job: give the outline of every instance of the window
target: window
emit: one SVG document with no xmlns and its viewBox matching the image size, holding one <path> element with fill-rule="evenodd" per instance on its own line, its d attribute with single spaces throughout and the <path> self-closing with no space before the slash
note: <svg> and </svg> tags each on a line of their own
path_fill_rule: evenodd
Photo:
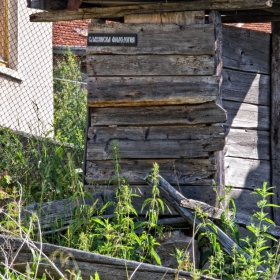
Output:
<svg viewBox="0 0 280 280">
<path fill-rule="evenodd" d="M 8 62 L 8 0 L 0 0 L 0 66 L 7 66 Z"/>
</svg>

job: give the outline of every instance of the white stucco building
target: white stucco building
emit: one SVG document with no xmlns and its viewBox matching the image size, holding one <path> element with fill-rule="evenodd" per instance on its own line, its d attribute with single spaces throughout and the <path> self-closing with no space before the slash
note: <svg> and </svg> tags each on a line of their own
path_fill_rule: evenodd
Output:
<svg viewBox="0 0 280 280">
<path fill-rule="evenodd" d="M 52 54 L 52 23 L 33 23 L 29 22 L 29 15 L 37 11 L 33 9 L 27 8 L 26 0 L 0 0 L 0 18 L 2 28 L 0 28 L 0 126 L 35 134 L 39 134 L 52 129 L 53 115 L 53 74 L 52 69 L 53 65 Z"/>
</svg>

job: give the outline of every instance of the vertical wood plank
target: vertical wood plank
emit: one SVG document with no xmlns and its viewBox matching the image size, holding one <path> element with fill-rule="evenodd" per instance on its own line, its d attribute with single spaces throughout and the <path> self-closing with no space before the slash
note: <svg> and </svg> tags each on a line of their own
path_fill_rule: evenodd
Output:
<svg viewBox="0 0 280 280">
<path fill-rule="evenodd" d="M 280 205 L 280 22 L 272 22 L 272 50 L 271 73 L 271 88 L 272 92 L 271 97 L 271 155 L 272 181 L 272 185 L 275 186 L 274 192 L 273 203 Z M 273 212 L 274 216 L 274 220 L 276 224 L 280 225 L 280 208 L 274 208 Z"/>
<path fill-rule="evenodd" d="M 222 28 L 222 22 L 220 13 L 216 10 L 212 10 L 209 14 L 209 23 L 215 24 L 214 25 L 215 29 L 215 45 L 216 53 L 215 57 L 216 69 L 216 74 L 217 76 L 221 76 L 223 66 L 222 59 L 222 45 L 223 41 Z M 218 194 L 220 197 L 224 195 L 225 176 L 224 163 L 224 153 L 223 151 L 219 151 L 215 153 L 217 169 L 215 179 L 217 186 L 218 190 Z M 216 103 L 222 106 L 222 94 L 221 90 L 222 78 L 221 80 L 221 84 L 220 84 L 218 97 Z M 217 208 L 221 206 L 216 204 Z"/>
<path fill-rule="evenodd" d="M 222 22 L 220 13 L 216 10 L 212 10 L 209 14 L 209 23 L 214 24 L 215 34 L 215 46 L 216 52 L 215 56 L 216 60 L 216 75 L 219 76 L 221 75 L 222 70 L 223 66 L 222 59 L 222 45 L 223 41 L 222 26 Z"/>
</svg>

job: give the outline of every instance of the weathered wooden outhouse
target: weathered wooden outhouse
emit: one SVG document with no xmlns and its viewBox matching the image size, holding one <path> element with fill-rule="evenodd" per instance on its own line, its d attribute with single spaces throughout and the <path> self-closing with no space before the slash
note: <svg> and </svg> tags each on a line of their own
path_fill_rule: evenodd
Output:
<svg viewBox="0 0 280 280">
<path fill-rule="evenodd" d="M 117 139 L 121 153 L 121 164 L 123 173 L 136 190 L 144 195 L 149 195 L 149 189 L 142 177 L 151 169 L 153 161 L 159 163 L 161 175 L 187 197 L 197 199 L 214 205 L 216 201 L 212 183 L 215 179 L 220 194 L 224 192 L 224 185 L 231 185 L 235 187 L 229 195 L 235 198 L 240 213 L 252 214 L 256 209 L 255 202 L 259 199 L 249 193 L 254 189 L 261 186 L 263 181 L 276 186 L 273 201 L 280 205 L 280 144 L 278 140 L 280 133 L 280 100 L 280 22 L 280 2 L 263 0 L 245 1 L 233 0 L 161 1 L 102 1 L 88 0 L 83 2 L 81 8 L 76 11 L 63 10 L 44 12 L 31 15 L 31 21 L 51 21 L 94 18 L 89 26 L 87 54 L 88 80 L 88 125 L 85 164 L 86 179 L 110 193 L 111 188 L 106 187 L 106 182 L 113 174 L 112 141 Z M 272 35 L 221 24 L 234 22 L 272 22 Z M 270 213 L 276 222 L 280 225 L 280 212 L 276 211 Z M 51 1 L 45 1 L 44 8 L 51 7 Z M 101 19 L 106 19 L 112 22 L 108 23 Z"/>
</svg>

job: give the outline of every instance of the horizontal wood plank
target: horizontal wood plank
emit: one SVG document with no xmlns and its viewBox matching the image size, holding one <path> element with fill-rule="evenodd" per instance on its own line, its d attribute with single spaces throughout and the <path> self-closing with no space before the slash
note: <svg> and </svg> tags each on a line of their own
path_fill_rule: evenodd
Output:
<svg viewBox="0 0 280 280">
<path fill-rule="evenodd" d="M 225 126 L 235 127 L 236 128 L 243 128 L 265 130 L 269 130 L 270 126 L 270 107 L 266 106 L 261 106 L 243 103 L 227 101 L 223 101 L 223 107 L 227 112 L 228 117 Z"/>
<path fill-rule="evenodd" d="M 88 133 L 89 143 L 102 143 L 110 141 L 113 139 L 122 139 L 132 141 L 141 141 L 160 140 L 164 141 L 169 140 L 196 140 L 207 139 L 210 137 L 225 138 L 225 128 L 218 126 L 166 126 L 144 127 L 137 127 L 90 127 Z"/>
<path fill-rule="evenodd" d="M 208 157 L 208 152 L 218 151 L 223 149 L 225 141 L 222 127 L 189 127 L 185 129 L 184 127 L 170 127 L 153 127 L 149 128 L 139 127 L 109 127 L 105 128 L 99 127 L 93 130 L 93 141 L 88 141 L 87 148 L 87 160 L 102 160 L 112 158 L 112 141 L 117 140 L 121 151 L 123 152 L 122 158 L 130 158 L 135 159 L 140 158 L 157 158 Z"/>
<path fill-rule="evenodd" d="M 125 15 L 152 12 L 152 13 L 169 12 L 196 10 L 236 10 L 259 9 L 269 8 L 272 7 L 272 0 L 252 0 L 248 1 L 238 0 L 203 0 L 201 1 L 187 1 L 176 3 L 160 3 L 152 4 L 134 5 L 114 7 L 88 8 L 79 9 L 76 11 L 69 11 L 65 10 L 35 13 L 30 15 L 30 22 L 44 22 L 65 21 L 82 19 L 81 20 L 87 19 L 112 18 L 124 17 Z"/>
<path fill-rule="evenodd" d="M 137 55 L 133 56 L 127 55 L 89 55 L 87 58 L 87 75 L 96 77 L 101 76 L 143 76 L 164 75 L 168 76 L 187 75 L 215 75 L 215 69 L 214 56 L 205 55 L 199 56 L 173 55 Z"/>
<path fill-rule="evenodd" d="M 212 185 L 212 178 L 216 170 L 216 167 L 214 158 L 208 158 L 206 159 L 186 159 L 156 160 L 160 167 L 160 172 L 170 184 L 183 186 L 188 185 Z M 125 176 L 130 184 L 145 184 L 144 177 L 147 173 L 149 173 L 153 165 L 154 160 L 122 160 L 119 162 L 122 172 L 122 176 Z M 115 175 L 114 168 L 114 161 L 87 161 L 86 166 L 86 179 L 89 184 L 107 184 L 110 179 Z"/>
<path fill-rule="evenodd" d="M 113 24 L 93 24 L 89 25 L 89 33 L 124 33 L 137 34 L 137 47 L 107 46 L 87 46 L 87 54 L 131 54 L 135 55 L 144 54 L 150 54 L 154 55 L 159 54 L 168 54 L 189 55 L 193 56 L 206 54 L 211 55 L 215 55 L 214 26 L 212 25 L 194 25 L 182 28 L 181 26 L 174 24 L 120 24 L 117 23 Z"/>
<path fill-rule="evenodd" d="M 240 102 L 254 104 L 270 106 L 270 76 L 257 73 L 250 73 L 242 71 L 237 71 L 224 68 L 222 72 L 223 81 L 221 87 L 223 100 L 236 101 Z"/>
<path fill-rule="evenodd" d="M 209 152 L 218 151 L 222 150 L 224 146 L 224 142 L 220 139 L 215 139 L 210 141 L 205 140 L 203 141 L 180 141 L 170 140 L 162 142 L 158 140 L 150 141 L 130 141 L 120 140 L 118 141 L 120 149 L 123 151 L 123 159 L 143 159 L 156 158 L 154 159 L 163 158 L 190 158 L 209 157 Z M 112 155 L 113 149 L 109 146 L 105 144 L 88 144 L 87 153 L 87 160 L 101 160 L 112 159 Z M 108 145 L 112 144 L 110 141 Z"/>
<path fill-rule="evenodd" d="M 255 159 L 270 160 L 270 133 L 267 131 L 248 130 L 236 129 L 232 129 L 227 130 L 227 136 L 226 145 L 224 151 L 226 156 L 244 158 L 251 159 Z"/>
<path fill-rule="evenodd" d="M 162 77 L 154 76 L 152 77 L 88 77 L 88 103 L 90 107 L 126 106 L 172 105 L 181 104 L 198 104 L 216 100 L 219 92 L 219 87 L 220 77 L 203 76 L 201 77 L 196 76 L 184 77 L 177 76 L 169 77 Z"/>
<path fill-rule="evenodd" d="M 243 188 L 252 189 L 256 188 L 261 187 L 263 182 L 268 182 L 270 185 L 271 177 L 271 173 L 270 175 L 271 169 L 270 162 L 265 160 L 255 160 L 240 158 L 229 157 L 225 157 L 225 184 L 233 186 L 237 188 Z"/>
<path fill-rule="evenodd" d="M 241 70 L 258 73 L 270 74 L 270 60 L 271 54 L 270 49 L 271 39 L 271 35 L 263 32 L 229 26 L 223 26 L 223 66 L 226 68 Z"/>
<path fill-rule="evenodd" d="M 99 125 L 164 125 L 173 124 L 171 125 L 180 124 L 201 124 L 222 123 L 227 119 L 226 111 L 218 105 L 212 102 L 199 105 L 177 106 L 130 107 L 108 108 L 91 108 L 91 124 L 95 126 Z"/>
<path fill-rule="evenodd" d="M 128 15 L 124 17 L 124 23 L 141 23 L 139 24 L 148 23 L 174 24 L 183 25 L 184 25 L 205 24 L 205 12 L 206 11 L 203 10 L 199 11 L 190 11 L 176 12 L 145 14 L 132 15 Z"/>
<path fill-rule="evenodd" d="M 44 231 L 51 229 L 60 228 L 68 225 L 73 218 L 73 210 L 79 205 L 83 203 L 82 199 L 76 198 L 72 200 L 67 199 L 50 202 L 46 202 L 41 205 L 38 203 L 33 203 L 32 205 L 28 205 L 24 210 L 28 210 L 23 212 L 23 218 L 28 219 L 33 212 L 37 212 L 39 208 L 43 211 L 39 212 L 39 216 L 41 227 Z M 85 190 L 89 191 L 93 196 L 93 200 L 88 198 L 84 201 L 88 205 L 92 205 L 98 199 L 96 207 L 99 208 L 109 201 L 116 202 L 116 191 L 117 187 L 113 185 L 99 185 L 95 184 L 93 185 L 89 184 L 85 186 Z M 175 188 L 189 198 L 205 202 L 213 206 L 215 205 L 215 193 L 212 186 L 179 186 L 176 182 Z M 152 196 L 152 191 L 150 187 L 146 184 L 132 185 L 131 188 L 133 193 L 138 195 L 132 198 L 133 204 L 138 214 L 146 215 L 146 208 L 142 212 L 142 205 L 144 201 Z M 165 209 L 164 215 L 171 215 L 176 213 L 172 208 L 170 212 L 166 207 Z M 106 215 L 114 214 L 113 207 L 106 208 Z"/>
</svg>

